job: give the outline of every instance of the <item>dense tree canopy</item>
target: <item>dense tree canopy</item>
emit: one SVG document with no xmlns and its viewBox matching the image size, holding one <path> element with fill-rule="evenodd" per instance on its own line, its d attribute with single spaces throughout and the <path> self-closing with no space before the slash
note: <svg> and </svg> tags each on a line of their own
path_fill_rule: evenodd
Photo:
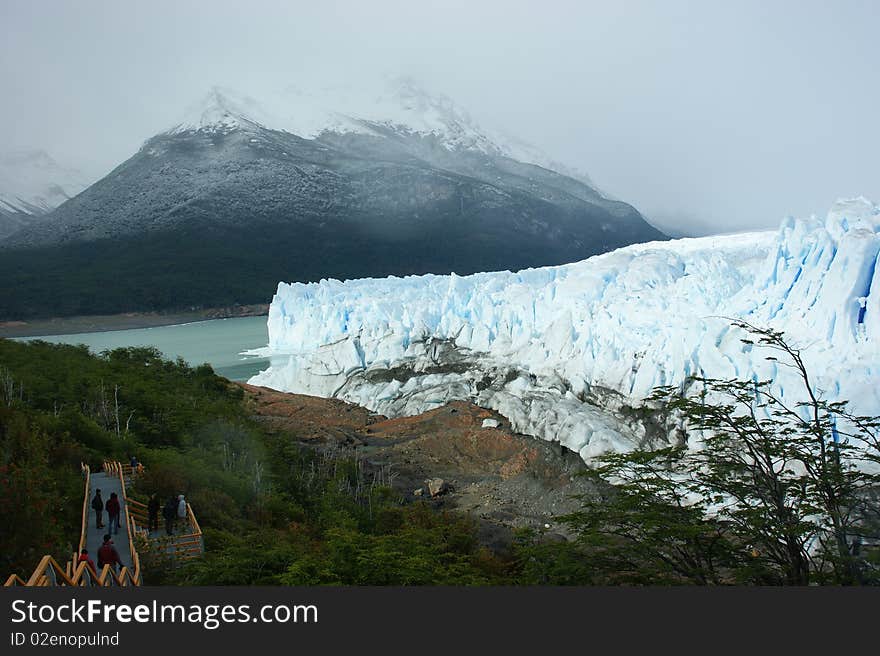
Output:
<svg viewBox="0 0 880 656">
<path fill-rule="evenodd" d="M 79 538 L 83 490 L 79 462 L 99 468 L 104 459 L 126 460 L 134 453 L 147 468 L 131 494 L 145 501 L 148 494 L 186 494 L 197 513 L 206 537 L 206 557 L 186 567 L 172 570 L 148 553 L 144 559 L 147 583 L 212 584 L 415 584 L 440 583 L 483 584 L 507 581 L 509 567 L 477 545 L 473 524 L 464 518 L 401 505 L 401 498 L 384 485 L 352 451 L 332 449 L 320 453 L 292 442 L 286 434 L 267 431 L 249 419 L 241 388 L 214 374 L 210 366 L 191 367 L 181 360 L 168 362 L 153 348 L 125 348 L 92 356 L 85 347 L 0 341 L 0 523 L 8 527 L 0 538 L 0 564 L 4 573 L 28 573 L 46 552 L 66 562 Z"/>
</svg>

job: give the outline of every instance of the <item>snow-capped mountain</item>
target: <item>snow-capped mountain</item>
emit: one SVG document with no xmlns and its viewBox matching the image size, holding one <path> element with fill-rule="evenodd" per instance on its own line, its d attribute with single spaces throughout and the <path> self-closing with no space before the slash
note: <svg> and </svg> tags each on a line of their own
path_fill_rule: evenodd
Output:
<svg viewBox="0 0 880 656">
<path fill-rule="evenodd" d="M 83 191 L 87 186 L 87 178 L 80 171 L 60 165 L 43 150 L 32 150 L 0 154 L 0 239 L 29 224 L 36 217 L 43 216 L 65 201 Z"/>
<path fill-rule="evenodd" d="M 584 180 L 555 170 L 536 152 L 488 134 L 447 98 L 430 95 L 405 80 L 376 95 L 324 91 L 316 95 L 288 90 L 266 101 L 215 88 L 168 130 L 148 140 L 135 155 L 40 222 L 0 243 L 7 252 L 34 248 L 73 249 L 39 258 L 41 262 L 61 260 L 72 251 L 89 263 L 84 274 L 96 276 L 91 288 L 104 292 L 100 298 L 80 299 L 78 309 L 99 303 L 106 312 L 266 301 L 280 280 L 309 280 L 431 273 L 467 273 L 565 263 L 631 243 L 664 238 L 628 204 L 605 197 Z M 132 287 L 118 290 L 119 302 L 108 308 L 103 279 L 119 286 L 135 285 L 110 268 L 130 269 L 120 258 L 128 252 L 142 275 L 166 286 L 144 294 Z M 34 259 L 23 256 L 14 272 Z M 168 262 L 187 262 L 186 266 L 169 268 Z M 0 313 L 17 311 L 15 304 Z M 41 302 L 33 299 L 28 311 Z"/>
<path fill-rule="evenodd" d="M 606 198 L 588 184 L 588 178 L 568 171 L 533 148 L 484 132 L 448 98 L 430 95 L 409 80 L 397 81 L 377 95 L 329 88 L 316 95 L 288 89 L 263 103 L 229 90 L 214 88 L 169 130 L 147 141 L 141 150 L 78 199 L 54 214 L 52 220 L 16 235 L 9 245 L 28 246 L 119 237 L 191 222 L 207 204 L 219 224 L 271 221 L 291 222 L 318 215 L 334 219 L 346 214 L 378 214 L 379 223 L 396 214 L 404 233 L 421 230 L 429 214 L 447 223 L 453 213 L 479 231 L 480 223 L 473 211 L 506 211 L 505 230 L 524 231 L 540 240 L 542 231 L 557 242 L 551 250 L 570 250 L 583 256 L 634 241 L 661 237 L 627 204 Z M 509 261 L 510 268 L 578 259 L 554 254 L 541 261 Z M 460 269 L 471 271 L 493 268 L 475 263 Z M 361 227 L 375 220 L 357 218 Z"/>
<path fill-rule="evenodd" d="M 466 276 L 431 276 L 279 285 L 268 317 L 270 367 L 249 382 L 280 390 L 342 398 L 390 416 L 420 413 L 454 399 L 468 399 L 506 415 L 517 430 L 549 440 L 558 440 L 587 458 L 611 449 L 630 449 L 646 438 L 645 426 L 633 420 L 633 412 L 657 385 L 683 385 L 690 374 L 722 378 L 751 376 L 774 380 L 786 400 L 801 401 L 802 388 L 790 368 L 766 359 L 767 352 L 740 342 L 746 333 L 730 326 L 731 317 L 781 330 L 801 352 L 826 400 L 848 399 L 857 413 L 880 414 L 880 291 L 880 208 L 864 199 L 839 201 L 824 219 L 785 220 L 778 231 L 638 244 L 564 266 Z"/>
<path fill-rule="evenodd" d="M 448 151 L 474 151 L 493 156 L 503 156 L 525 163 L 534 164 L 578 179 L 592 187 L 589 176 L 555 160 L 536 147 L 509 135 L 485 129 L 478 125 L 463 108 L 446 96 L 430 93 L 410 77 L 385 79 L 378 87 L 329 86 L 308 91 L 292 85 L 261 101 L 227 88 L 215 87 L 203 98 L 190 108 L 182 121 L 171 128 L 172 132 L 202 131 L 207 132 L 226 132 L 233 129 L 257 126 L 280 130 L 308 139 L 315 139 L 326 133 L 359 134 L 380 137 L 389 133 L 430 137 Z"/>
</svg>

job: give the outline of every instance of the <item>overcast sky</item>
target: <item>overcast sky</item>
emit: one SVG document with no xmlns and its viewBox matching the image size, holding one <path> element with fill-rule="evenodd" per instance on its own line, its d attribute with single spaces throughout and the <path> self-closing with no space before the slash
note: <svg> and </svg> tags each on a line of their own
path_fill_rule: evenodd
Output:
<svg viewBox="0 0 880 656">
<path fill-rule="evenodd" d="M 231 87 L 256 97 L 289 85 L 342 84 L 373 73 L 411 75 L 431 90 L 449 95 L 483 125 L 501 128 L 540 147 L 555 158 L 587 172 L 600 188 L 634 205 L 649 217 L 702 222 L 717 231 L 776 226 L 784 215 L 823 214 L 837 197 L 863 195 L 880 202 L 880 46 L 880 3 L 875 0 L 809 1 L 698 0 L 590 1 L 535 0 L 269 1 L 0 0 L 0 150 L 43 147 L 60 161 L 99 176 L 134 153 L 145 139 L 173 124 L 214 84 Z"/>
</svg>

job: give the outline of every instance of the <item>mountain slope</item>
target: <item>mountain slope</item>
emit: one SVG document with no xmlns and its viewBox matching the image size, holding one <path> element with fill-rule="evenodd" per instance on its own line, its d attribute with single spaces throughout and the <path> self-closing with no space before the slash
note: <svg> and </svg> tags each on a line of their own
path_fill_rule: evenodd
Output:
<svg viewBox="0 0 880 656">
<path fill-rule="evenodd" d="M 732 329 L 728 316 L 782 331 L 800 349 L 817 387 L 828 401 L 850 400 L 856 413 L 880 415 L 880 392 L 875 383 L 880 370 L 880 267 L 880 208 L 861 198 L 837 203 L 825 220 L 785 221 L 779 231 L 692 239 L 635 245 L 569 265 L 522 272 L 359 281 L 280 285 L 269 312 L 269 346 L 260 353 L 272 357 L 272 366 L 248 382 L 278 390 L 341 398 L 389 416 L 417 414 L 457 398 L 499 411 L 518 431 L 561 442 L 587 459 L 609 449 L 626 449 L 664 435 L 652 435 L 644 416 L 634 411 L 657 385 L 684 385 L 689 375 L 773 380 L 783 398 L 794 407 L 802 392 L 795 371 L 765 358 L 768 352 L 742 344 L 743 331 Z"/>
<path fill-rule="evenodd" d="M 44 151 L 39 150 L 8 153 L 0 157 L 0 240 L 34 223 L 36 219 L 45 215 L 64 202 L 87 188 L 86 177 L 79 171 L 61 166 Z"/>
<path fill-rule="evenodd" d="M 78 287 L 65 282 L 62 271 L 49 271 L 39 280 L 30 280 L 30 299 L 0 308 L 0 316 L 29 316 L 41 312 L 46 276 L 64 285 L 65 312 L 105 312 L 265 301 L 279 280 L 312 280 L 426 273 L 466 273 L 568 262 L 634 242 L 663 238 L 630 205 L 606 199 L 580 179 L 512 158 L 515 148 L 493 141 L 447 101 L 434 98 L 405 83 L 388 102 L 379 102 L 360 117 L 296 105 L 297 117 L 279 118 L 250 99 L 215 90 L 178 125 L 146 142 L 137 154 L 42 221 L 3 241 L 10 266 L 23 266 L 28 253 L 43 262 L 63 261 L 77 267 Z M 389 120 L 378 120 L 375 112 L 388 111 L 389 102 L 401 106 Z M 121 271 L 152 279 L 149 290 L 141 280 L 121 279 Z"/>
</svg>

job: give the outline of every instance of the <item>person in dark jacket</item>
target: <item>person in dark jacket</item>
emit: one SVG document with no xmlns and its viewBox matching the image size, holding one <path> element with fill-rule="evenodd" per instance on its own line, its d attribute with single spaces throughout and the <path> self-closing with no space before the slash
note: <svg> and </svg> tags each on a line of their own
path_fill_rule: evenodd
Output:
<svg viewBox="0 0 880 656">
<path fill-rule="evenodd" d="M 101 490 L 97 489 L 94 497 L 91 503 L 91 507 L 96 511 L 96 528 L 104 528 L 103 519 L 104 502 L 101 497 Z"/>
<path fill-rule="evenodd" d="M 110 565 L 112 570 L 115 571 L 122 566 L 122 561 L 112 541 L 110 534 L 104 534 L 103 543 L 98 552 L 98 568 L 102 570 L 105 565 Z"/>
<path fill-rule="evenodd" d="M 88 566 L 92 569 L 92 572 L 95 573 L 96 569 L 94 561 L 90 558 L 89 553 L 87 549 L 82 549 L 77 562 L 86 562 Z"/>
<path fill-rule="evenodd" d="M 106 503 L 105 507 L 108 515 L 108 532 L 111 534 L 118 534 L 120 523 L 120 518 L 121 506 L 117 495 L 115 492 L 110 494 L 110 498 Z"/>
<path fill-rule="evenodd" d="M 158 518 L 160 506 L 158 495 L 154 493 L 151 496 L 148 503 L 148 531 L 158 531 Z"/>
<path fill-rule="evenodd" d="M 173 535 L 174 523 L 177 513 L 177 502 L 173 496 L 167 501 L 163 509 L 163 516 L 166 522 L 166 531 L 167 535 Z"/>
</svg>

